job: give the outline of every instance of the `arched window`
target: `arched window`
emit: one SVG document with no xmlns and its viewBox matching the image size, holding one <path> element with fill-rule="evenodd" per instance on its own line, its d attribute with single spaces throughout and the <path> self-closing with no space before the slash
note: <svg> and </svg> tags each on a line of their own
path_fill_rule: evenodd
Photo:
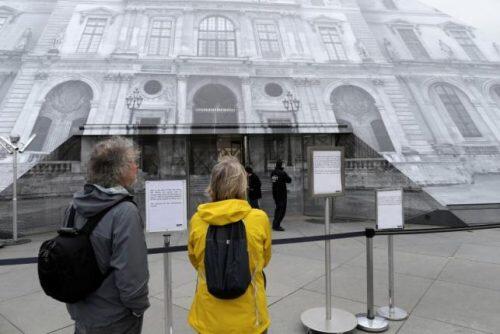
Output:
<svg viewBox="0 0 500 334">
<path fill-rule="evenodd" d="M 447 111 L 453 121 L 457 127 L 462 136 L 465 138 L 481 137 L 481 134 L 469 114 L 469 111 L 474 108 L 467 96 L 461 91 L 452 85 L 444 83 L 441 83 L 434 86 L 433 89 L 439 100 Z"/>
<path fill-rule="evenodd" d="M 382 120 L 381 115 L 372 96 L 364 90 L 355 86 L 350 85 L 347 85 L 336 88 L 331 94 L 330 99 L 333 111 L 337 120 L 341 120 L 342 124 L 351 124 L 353 134 L 366 144 L 357 146 L 359 147 L 368 145 L 374 149 L 381 152 L 389 152 L 394 151 L 394 146 L 386 128 Z"/>
<path fill-rule="evenodd" d="M 93 98 L 93 94 L 92 90 L 87 84 L 80 81 L 67 81 L 54 87 L 47 95 L 31 134 L 38 135 L 30 148 L 34 151 L 42 151 L 51 152 L 70 137 L 74 134 L 79 132 L 79 127 L 86 123 L 91 107 L 91 102 Z"/>
<path fill-rule="evenodd" d="M 236 46 L 236 38 L 235 29 L 233 23 L 225 17 L 219 16 L 213 16 L 205 19 L 199 24 L 198 47 L 198 56 L 219 57 L 235 57 L 237 53 Z"/>
</svg>

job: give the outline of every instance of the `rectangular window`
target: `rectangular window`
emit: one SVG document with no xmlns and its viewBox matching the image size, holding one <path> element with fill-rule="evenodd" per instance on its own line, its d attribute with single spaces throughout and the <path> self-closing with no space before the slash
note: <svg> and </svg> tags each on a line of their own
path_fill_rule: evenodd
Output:
<svg viewBox="0 0 500 334">
<path fill-rule="evenodd" d="M 341 40 L 339 33 L 337 29 L 333 27 L 320 27 L 319 29 L 322 40 L 325 46 L 329 56 L 330 60 L 347 60 L 347 58 L 344 47 Z"/>
<path fill-rule="evenodd" d="M 107 19 L 103 18 L 89 18 L 81 38 L 77 51 L 79 53 L 96 53 L 101 43 L 107 21 Z"/>
<path fill-rule="evenodd" d="M 430 58 L 428 53 L 422 44 L 415 32 L 412 28 L 399 28 L 398 31 L 404 42 L 415 60 L 425 60 Z"/>
<path fill-rule="evenodd" d="M 261 50 L 263 58 L 281 58 L 280 46 L 277 28 L 274 23 L 261 23 L 257 25 L 257 32 L 259 40 Z"/>
<path fill-rule="evenodd" d="M 0 30 L 2 30 L 2 29 L 5 25 L 7 22 L 8 18 L 3 16 L 0 16 Z"/>
<path fill-rule="evenodd" d="M 151 27 L 149 40 L 148 55 L 162 55 L 164 56 L 169 54 L 170 46 L 172 35 L 172 21 L 168 20 L 154 20 Z"/>
<path fill-rule="evenodd" d="M 464 50 L 471 60 L 481 61 L 486 60 L 484 56 L 477 46 L 475 44 L 471 38 L 468 32 L 463 30 L 451 30 L 450 33 L 461 46 Z"/>
<path fill-rule="evenodd" d="M 456 91 L 451 87 L 444 85 L 436 85 L 436 91 L 443 104 L 463 137 L 468 138 L 481 137 L 481 134 L 470 116 L 465 106 L 458 95 Z"/>
<path fill-rule="evenodd" d="M 383 0 L 383 5 L 384 3 L 385 8 L 394 10 L 398 8 L 397 7 L 394 1 L 395 0 Z"/>
</svg>

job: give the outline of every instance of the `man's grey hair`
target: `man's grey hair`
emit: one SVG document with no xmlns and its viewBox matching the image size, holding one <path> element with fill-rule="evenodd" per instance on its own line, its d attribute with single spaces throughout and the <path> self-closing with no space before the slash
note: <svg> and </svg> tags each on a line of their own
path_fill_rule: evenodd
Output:
<svg viewBox="0 0 500 334">
<path fill-rule="evenodd" d="M 132 140 L 121 137 L 112 137 L 96 144 L 92 151 L 88 165 L 87 178 L 87 183 L 96 184 L 106 188 L 114 187 L 121 185 L 123 177 L 130 167 L 131 163 L 135 162 L 139 158 L 139 153 Z"/>
</svg>

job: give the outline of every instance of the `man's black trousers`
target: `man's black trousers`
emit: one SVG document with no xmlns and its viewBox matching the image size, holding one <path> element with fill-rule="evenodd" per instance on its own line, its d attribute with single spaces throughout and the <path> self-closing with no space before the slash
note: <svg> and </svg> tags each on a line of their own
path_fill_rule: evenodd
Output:
<svg viewBox="0 0 500 334">
<path fill-rule="evenodd" d="M 275 203 L 276 205 L 273 222 L 273 228 L 279 228 L 281 223 L 285 216 L 287 204 L 287 198 L 283 198 L 285 199 L 275 199 Z"/>
</svg>

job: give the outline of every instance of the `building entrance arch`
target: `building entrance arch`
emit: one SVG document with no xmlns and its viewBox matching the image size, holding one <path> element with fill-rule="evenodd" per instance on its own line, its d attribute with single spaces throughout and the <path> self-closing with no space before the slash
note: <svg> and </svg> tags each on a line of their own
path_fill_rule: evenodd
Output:
<svg viewBox="0 0 500 334">
<path fill-rule="evenodd" d="M 193 125 L 212 124 L 238 124 L 238 103 L 236 95 L 227 87 L 221 84 L 215 84 L 211 83 L 203 86 L 196 92 L 193 98 Z"/>
</svg>

